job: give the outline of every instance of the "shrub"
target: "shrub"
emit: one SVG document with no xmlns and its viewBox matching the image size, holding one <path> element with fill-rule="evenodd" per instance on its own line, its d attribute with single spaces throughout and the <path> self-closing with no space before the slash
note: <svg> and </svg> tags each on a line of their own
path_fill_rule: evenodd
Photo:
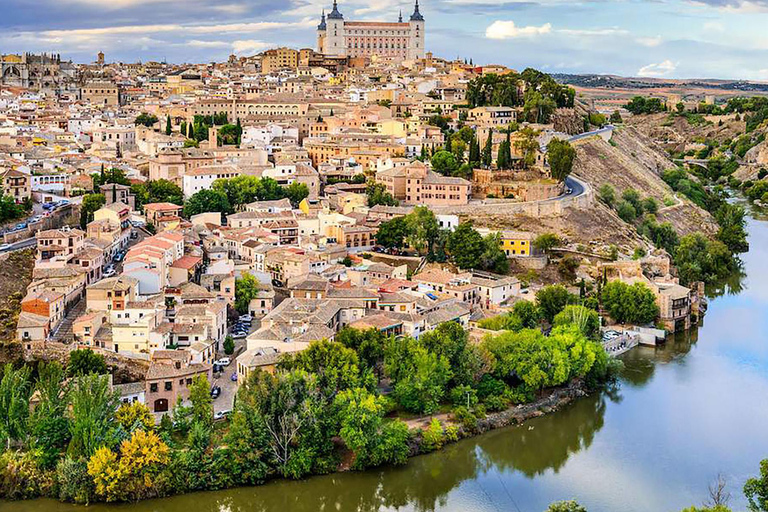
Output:
<svg viewBox="0 0 768 512">
<path fill-rule="evenodd" d="M 484 400 L 484 404 L 488 410 L 492 412 L 496 412 L 504 410 L 509 407 L 509 400 L 503 396 L 494 395 L 488 397 Z"/>
<path fill-rule="evenodd" d="M 468 385 L 460 385 L 450 391 L 451 402 L 456 406 L 465 406 L 474 407 L 478 402 L 477 392 Z"/>
<path fill-rule="evenodd" d="M 88 475 L 86 462 L 82 460 L 76 460 L 69 457 L 60 460 L 56 468 L 56 478 L 58 489 L 58 495 L 60 500 L 66 502 L 72 502 L 78 504 L 88 504 L 92 500 L 94 493 L 94 487 L 92 478 Z"/>
<path fill-rule="evenodd" d="M 469 410 L 464 406 L 460 406 L 453 409 L 452 415 L 454 420 L 462 424 L 465 429 L 470 432 L 474 432 L 477 428 L 477 417 Z"/>
<path fill-rule="evenodd" d="M 437 418 L 433 418 L 428 428 L 422 432 L 422 440 L 421 447 L 424 452 L 430 452 L 441 448 L 444 441 L 444 432 L 441 423 Z"/>
</svg>

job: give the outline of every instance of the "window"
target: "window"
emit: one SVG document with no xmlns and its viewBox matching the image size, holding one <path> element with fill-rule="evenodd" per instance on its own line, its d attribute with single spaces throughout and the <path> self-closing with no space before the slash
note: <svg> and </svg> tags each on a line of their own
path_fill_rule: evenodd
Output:
<svg viewBox="0 0 768 512">
<path fill-rule="evenodd" d="M 172 386 L 172 382 L 170 381 L 166 381 L 164 384 L 164 388 L 166 391 L 170 391 L 173 389 Z"/>
<path fill-rule="evenodd" d="M 158 390 L 158 384 L 156 383 L 151 383 L 150 386 L 150 392 L 152 393 L 156 393 Z"/>
</svg>

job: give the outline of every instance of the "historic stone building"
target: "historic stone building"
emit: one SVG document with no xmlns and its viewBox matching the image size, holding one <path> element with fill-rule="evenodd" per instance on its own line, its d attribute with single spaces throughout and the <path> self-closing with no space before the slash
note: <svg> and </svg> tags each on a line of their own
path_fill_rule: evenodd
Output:
<svg viewBox="0 0 768 512">
<path fill-rule="evenodd" d="M 75 78 L 75 68 L 71 61 L 61 61 L 60 55 L 36 54 L 25 53 L 20 55 L 8 54 L 0 56 L 0 83 L 5 86 L 31 88 L 36 90 L 47 89 L 58 89 Z"/>
<path fill-rule="evenodd" d="M 345 21 L 334 0 L 332 12 L 326 16 L 323 12 L 318 29 L 318 52 L 328 55 L 351 57 L 376 57 L 394 60 L 412 60 L 424 58 L 425 20 L 419 10 L 418 0 L 416 0 L 414 11 L 408 22 L 403 22 L 401 13 L 397 22 L 361 21 Z"/>
</svg>

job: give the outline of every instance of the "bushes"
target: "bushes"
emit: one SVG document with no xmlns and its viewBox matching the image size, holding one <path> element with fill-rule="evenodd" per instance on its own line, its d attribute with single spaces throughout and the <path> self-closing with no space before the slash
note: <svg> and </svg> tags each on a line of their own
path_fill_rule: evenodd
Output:
<svg viewBox="0 0 768 512">
<path fill-rule="evenodd" d="M 13 500 L 34 498 L 51 494 L 54 482 L 51 473 L 45 472 L 38 466 L 34 452 L 9 451 L 0 454 L 0 499 L 8 499 Z"/>
<path fill-rule="evenodd" d="M 56 478 L 58 490 L 58 496 L 61 501 L 79 504 L 89 504 L 93 499 L 95 491 L 93 480 L 88 473 L 87 463 L 82 460 L 78 460 L 68 457 L 66 457 L 60 460 L 56 468 Z"/>
<path fill-rule="evenodd" d="M 608 311 L 612 319 L 619 323 L 631 323 L 646 324 L 654 321 L 659 313 L 653 292 L 644 284 L 640 282 L 629 285 L 621 281 L 612 281 L 603 288 L 601 299 L 604 306 Z"/>
</svg>

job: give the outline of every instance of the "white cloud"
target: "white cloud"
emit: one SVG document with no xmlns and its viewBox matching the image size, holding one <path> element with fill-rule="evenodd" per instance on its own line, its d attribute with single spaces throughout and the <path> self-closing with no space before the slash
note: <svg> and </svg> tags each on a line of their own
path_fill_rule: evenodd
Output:
<svg viewBox="0 0 768 512">
<path fill-rule="evenodd" d="M 231 47 L 232 43 L 224 41 L 216 41 L 194 40 L 190 40 L 180 44 L 184 46 L 188 46 L 202 48 L 226 48 Z"/>
<path fill-rule="evenodd" d="M 649 47 L 654 47 L 658 46 L 663 42 L 663 38 L 659 35 L 653 37 L 640 37 L 636 38 L 636 42 L 641 45 Z"/>
<path fill-rule="evenodd" d="M 666 60 L 659 63 L 653 63 L 643 67 L 638 70 L 637 75 L 641 77 L 654 77 L 665 76 L 675 71 L 677 67 L 677 63 L 674 63 L 670 60 Z"/>
<path fill-rule="evenodd" d="M 553 30 L 551 24 L 547 23 L 539 27 L 533 26 L 517 27 L 512 19 L 506 21 L 498 20 L 487 27 L 485 34 L 486 38 L 493 39 L 504 39 L 526 37 L 532 37 L 549 33 Z"/>
<path fill-rule="evenodd" d="M 257 53 L 265 49 L 276 46 L 274 44 L 258 40 L 235 40 L 231 45 L 234 53 L 239 55 L 248 54 L 248 55 Z"/>
</svg>

